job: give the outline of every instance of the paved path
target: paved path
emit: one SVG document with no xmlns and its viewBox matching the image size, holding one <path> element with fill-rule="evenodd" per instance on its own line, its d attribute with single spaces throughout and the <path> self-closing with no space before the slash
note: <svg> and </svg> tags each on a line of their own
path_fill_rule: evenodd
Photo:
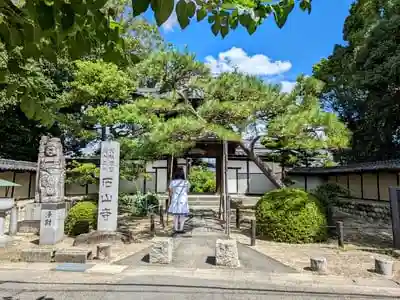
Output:
<svg viewBox="0 0 400 300">
<path fill-rule="evenodd" d="M 169 267 L 197 269 L 222 268 L 215 266 L 215 247 L 217 238 L 224 238 L 224 231 L 218 220 L 209 216 L 194 216 L 185 223 L 185 227 L 186 233 L 182 235 L 175 235 L 174 239 L 173 262 L 167 266 Z M 275 260 L 256 251 L 245 245 L 238 243 L 239 258 L 241 263 L 240 269 L 258 271 L 262 271 L 270 273 L 291 273 L 297 271 Z M 147 248 L 142 251 L 117 262 L 116 264 L 123 265 L 128 265 L 132 268 L 148 265 L 149 259 L 148 255 L 150 248 Z"/>
<path fill-rule="evenodd" d="M 157 300 L 192 300 L 201 299 L 223 300 L 227 299 L 238 300 L 246 299 L 251 300 L 262 299 L 283 300 L 296 299 L 300 300 L 311 299 L 321 300 L 328 299 L 356 299 L 361 300 L 374 299 L 378 300 L 391 299 L 397 299 L 393 297 L 350 295 L 338 290 L 330 292 L 312 291 L 293 291 L 284 287 L 280 288 L 267 284 L 259 285 L 249 282 L 241 284 L 212 281 L 193 279 L 186 279 L 164 276 L 145 276 L 131 278 L 127 277 L 115 282 L 96 282 L 89 280 L 87 284 L 83 281 L 63 283 L 34 283 L 0 282 L 0 299 L 5 300 L 81 300 L 119 300 L 124 299 Z"/>
</svg>

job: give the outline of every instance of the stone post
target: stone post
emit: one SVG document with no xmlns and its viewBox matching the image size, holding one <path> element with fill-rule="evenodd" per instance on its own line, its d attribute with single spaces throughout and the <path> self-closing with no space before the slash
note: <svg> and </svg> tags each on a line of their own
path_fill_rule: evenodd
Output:
<svg viewBox="0 0 400 300">
<path fill-rule="evenodd" d="M 6 247 L 12 242 L 12 238 L 4 234 L 5 220 L 6 216 L 6 212 L 4 211 L 0 211 L 0 248 L 2 248 Z"/>
<path fill-rule="evenodd" d="M 39 171 L 38 186 L 36 189 L 37 196 L 41 204 L 40 223 L 40 234 L 39 243 L 42 245 L 53 245 L 62 240 L 64 236 L 65 204 L 64 197 L 65 173 L 65 158 L 63 154 L 62 144 L 59 138 L 42 137 L 40 144 L 39 158 L 38 161 Z"/>
<path fill-rule="evenodd" d="M 97 231 L 117 231 L 118 202 L 119 176 L 120 143 L 113 141 L 103 141 L 101 144 L 101 154 L 100 171 L 99 192 L 98 219 Z"/>
<path fill-rule="evenodd" d="M 17 231 L 18 221 L 18 216 L 17 207 L 18 206 L 14 205 L 10 212 L 10 220 L 9 231 L 9 235 L 12 236 L 16 235 Z"/>
<path fill-rule="evenodd" d="M 393 243 L 393 248 L 398 249 L 400 249 L 400 188 L 396 187 L 389 187 L 389 193 L 391 216 L 392 221 Z"/>
</svg>

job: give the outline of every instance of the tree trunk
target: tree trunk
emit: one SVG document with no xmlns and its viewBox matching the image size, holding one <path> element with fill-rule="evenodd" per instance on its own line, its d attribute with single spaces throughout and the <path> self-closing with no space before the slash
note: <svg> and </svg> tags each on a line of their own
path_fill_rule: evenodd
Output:
<svg viewBox="0 0 400 300">
<path fill-rule="evenodd" d="M 246 147 L 242 141 L 238 143 L 240 147 L 247 155 L 257 166 L 263 173 L 277 188 L 281 188 L 285 187 L 284 183 L 276 176 L 273 174 L 273 170 L 266 165 L 260 158 Z"/>
</svg>

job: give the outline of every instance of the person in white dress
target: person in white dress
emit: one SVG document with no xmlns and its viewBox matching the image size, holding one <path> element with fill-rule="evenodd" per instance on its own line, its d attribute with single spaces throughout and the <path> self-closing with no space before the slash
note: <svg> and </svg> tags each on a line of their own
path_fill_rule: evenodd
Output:
<svg viewBox="0 0 400 300">
<path fill-rule="evenodd" d="M 184 170 L 182 168 L 178 168 L 174 174 L 172 179 L 169 185 L 169 189 L 170 205 L 167 212 L 174 216 L 174 231 L 177 233 L 182 233 L 184 230 L 184 225 L 186 218 L 189 214 L 188 195 L 190 184 L 185 178 Z"/>
</svg>

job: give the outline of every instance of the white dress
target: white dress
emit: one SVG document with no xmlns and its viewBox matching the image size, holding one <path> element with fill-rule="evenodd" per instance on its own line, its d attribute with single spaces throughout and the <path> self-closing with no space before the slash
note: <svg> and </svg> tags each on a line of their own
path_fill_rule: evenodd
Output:
<svg viewBox="0 0 400 300">
<path fill-rule="evenodd" d="M 190 187 L 190 183 L 186 180 L 176 179 L 178 180 L 172 180 L 170 183 L 169 187 L 171 190 L 171 202 L 168 211 L 170 214 L 177 215 L 186 215 L 189 213 L 188 198 L 188 192 Z"/>
</svg>

